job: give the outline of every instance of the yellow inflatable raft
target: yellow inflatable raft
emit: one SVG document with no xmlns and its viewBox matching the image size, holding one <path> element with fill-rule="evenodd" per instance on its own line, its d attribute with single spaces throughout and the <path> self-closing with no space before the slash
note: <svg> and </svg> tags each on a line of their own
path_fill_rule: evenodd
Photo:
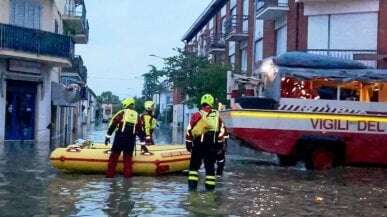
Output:
<svg viewBox="0 0 387 217">
<path fill-rule="evenodd" d="M 82 173 L 105 173 L 107 166 L 110 153 L 110 146 L 106 146 L 103 144 L 90 144 L 88 145 L 71 145 L 65 148 L 57 148 L 51 153 L 50 160 L 54 168 L 67 172 Z M 152 155 L 142 155 L 140 151 L 140 147 L 138 144 L 134 154 L 133 163 L 133 171 L 135 175 L 157 175 L 178 172 L 188 169 L 191 155 L 186 150 L 184 145 L 161 145 L 149 146 L 148 148 Z M 122 158 L 121 154 L 117 168 L 117 172 L 122 172 L 123 169 Z"/>
</svg>

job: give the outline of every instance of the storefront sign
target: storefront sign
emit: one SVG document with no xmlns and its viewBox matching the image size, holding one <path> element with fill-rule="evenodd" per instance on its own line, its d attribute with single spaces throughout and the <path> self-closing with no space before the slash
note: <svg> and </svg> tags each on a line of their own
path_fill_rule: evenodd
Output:
<svg viewBox="0 0 387 217">
<path fill-rule="evenodd" d="M 9 60 L 8 63 L 8 71 L 13 72 L 18 72 L 25 73 L 29 74 L 40 75 L 41 73 L 42 64 L 36 62 L 32 62 L 16 60 Z"/>
</svg>

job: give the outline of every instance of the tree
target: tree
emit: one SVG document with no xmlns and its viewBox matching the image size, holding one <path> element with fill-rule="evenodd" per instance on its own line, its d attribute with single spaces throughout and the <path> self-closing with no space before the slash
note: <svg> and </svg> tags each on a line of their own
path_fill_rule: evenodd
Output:
<svg viewBox="0 0 387 217">
<path fill-rule="evenodd" d="M 150 65 L 151 68 L 150 71 L 144 74 L 143 73 L 144 80 L 144 84 L 142 93 L 144 97 L 148 99 L 152 99 L 154 94 L 160 93 L 161 89 L 163 88 L 162 85 L 162 79 L 165 75 L 165 71 L 161 70 L 158 70 L 154 65 Z"/>
<path fill-rule="evenodd" d="M 207 58 L 185 52 L 180 49 L 176 49 L 177 54 L 173 56 L 164 59 L 164 65 L 162 69 L 158 69 L 154 66 L 150 66 L 151 68 L 149 72 L 143 74 L 144 82 L 143 96 L 147 99 L 151 99 L 153 95 L 159 93 L 164 87 L 167 81 L 167 86 L 171 86 L 172 88 L 181 90 L 188 99 L 184 102 L 190 106 L 199 105 L 201 96 L 208 93 L 213 95 L 217 100 L 218 102 L 227 103 L 227 72 L 232 68 L 228 65 L 211 63 Z"/>
<path fill-rule="evenodd" d="M 121 102 L 118 96 L 114 95 L 111 91 L 105 91 L 99 96 L 97 96 L 97 99 L 98 103 L 103 104 L 112 104 L 113 108 L 113 115 L 121 109 Z"/>
<path fill-rule="evenodd" d="M 146 100 L 144 97 L 134 97 L 135 101 L 135 109 L 140 115 L 143 111 L 144 112 L 145 109 L 144 104 Z"/>
<path fill-rule="evenodd" d="M 111 91 L 107 91 L 103 92 L 100 96 L 97 96 L 97 99 L 98 103 L 103 104 L 120 104 L 120 100 L 118 96 L 114 95 Z"/>
<path fill-rule="evenodd" d="M 165 59 L 165 65 L 163 69 L 173 87 L 182 90 L 185 95 L 189 97 L 185 103 L 191 106 L 199 104 L 201 96 L 207 93 L 211 94 L 220 102 L 226 104 L 227 88 L 227 72 L 232 68 L 228 65 L 211 63 L 206 57 L 199 57 L 193 54 L 187 53 L 177 48 L 178 54 L 174 56 Z"/>
</svg>

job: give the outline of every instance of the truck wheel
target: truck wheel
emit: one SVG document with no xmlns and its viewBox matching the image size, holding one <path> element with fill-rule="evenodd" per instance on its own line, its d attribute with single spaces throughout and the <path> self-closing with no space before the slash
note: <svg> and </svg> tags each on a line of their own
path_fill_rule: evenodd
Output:
<svg viewBox="0 0 387 217">
<path fill-rule="evenodd" d="M 317 147 L 313 149 L 307 154 L 305 161 L 305 167 L 309 170 L 327 170 L 333 168 L 335 165 L 335 154 L 332 150 L 325 147 Z"/>
<path fill-rule="evenodd" d="M 279 165 L 285 167 L 294 166 L 296 163 L 295 157 L 291 155 L 277 155 L 278 159 Z"/>
</svg>

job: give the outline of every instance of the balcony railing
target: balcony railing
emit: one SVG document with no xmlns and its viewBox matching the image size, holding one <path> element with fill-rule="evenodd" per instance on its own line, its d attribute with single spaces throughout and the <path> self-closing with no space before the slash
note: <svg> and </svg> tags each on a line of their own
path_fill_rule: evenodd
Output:
<svg viewBox="0 0 387 217">
<path fill-rule="evenodd" d="M 69 59 L 73 58 L 74 54 L 74 45 L 71 38 L 67 36 L 44 31 L 32 29 L 5 24 L 0 24 L 0 49 L 22 52 L 39 55 L 44 55 L 63 58 Z"/>
<path fill-rule="evenodd" d="M 268 20 L 272 20 L 287 13 L 289 10 L 288 0 L 257 0 L 256 3 L 256 13 L 257 19 Z"/>
<path fill-rule="evenodd" d="M 197 53 L 197 43 L 190 43 L 185 46 L 185 51 L 189 53 L 193 53 L 193 54 Z"/>
<path fill-rule="evenodd" d="M 208 53 L 212 54 L 216 54 L 220 53 L 225 52 L 226 45 L 224 37 L 224 34 L 218 33 L 214 34 L 211 34 L 206 37 Z"/>
<path fill-rule="evenodd" d="M 355 50 L 335 49 L 308 49 L 307 52 L 309 53 L 327 56 L 348 60 L 353 60 L 361 62 L 367 66 L 376 67 L 378 58 L 376 50 Z"/>
<path fill-rule="evenodd" d="M 73 36 L 75 41 L 78 43 L 87 43 L 89 35 L 89 26 L 88 21 L 86 17 L 87 12 L 86 11 L 86 7 L 83 0 L 66 0 L 63 19 L 65 26 L 65 32 L 69 35 Z"/>
<path fill-rule="evenodd" d="M 226 40 L 231 41 L 242 41 L 247 40 L 248 36 L 248 16 L 244 15 L 245 16 L 239 16 L 233 15 L 229 17 L 228 17 L 225 24 L 225 36 Z"/>
<path fill-rule="evenodd" d="M 87 80 L 87 69 L 85 65 L 84 67 L 84 64 L 83 60 L 81 56 L 76 56 L 71 60 L 72 64 L 72 67 L 68 67 L 62 68 L 62 70 L 66 75 L 66 73 L 77 74 L 85 83 Z"/>
</svg>

